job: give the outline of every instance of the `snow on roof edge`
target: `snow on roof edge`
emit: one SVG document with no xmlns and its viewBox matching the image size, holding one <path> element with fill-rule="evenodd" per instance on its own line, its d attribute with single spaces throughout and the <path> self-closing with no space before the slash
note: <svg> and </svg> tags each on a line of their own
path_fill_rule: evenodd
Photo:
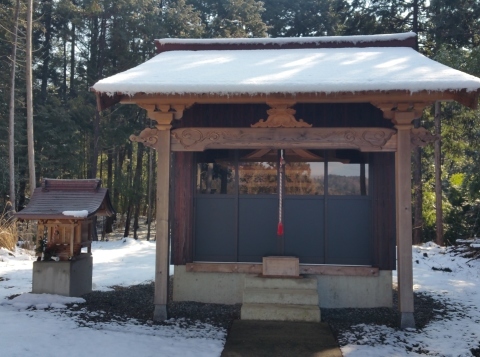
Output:
<svg viewBox="0 0 480 357">
<path fill-rule="evenodd" d="M 383 41 L 404 40 L 416 36 L 416 33 L 412 32 L 407 32 L 403 33 L 389 34 L 365 35 L 339 36 L 309 37 L 296 37 L 274 38 L 228 38 L 206 39 L 192 39 L 170 38 L 157 39 L 154 41 L 161 45 L 176 44 L 200 44 L 204 45 L 211 44 L 235 44 L 239 45 L 246 44 L 276 44 L 280 45 L 295 43 L 303 44 L 306 43 L 358 43 Z"/>
</svg>

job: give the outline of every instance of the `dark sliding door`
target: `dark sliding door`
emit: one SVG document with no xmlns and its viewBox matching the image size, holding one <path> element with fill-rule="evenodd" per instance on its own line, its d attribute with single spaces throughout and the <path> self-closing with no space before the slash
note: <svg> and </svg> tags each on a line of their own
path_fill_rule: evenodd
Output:
<svg viewBox="0 0 480 357">
<path fill-rule="evenodd" d="M 371 201 L 369 195 L 369 169 L 366 156 L 353 150 L 321 151 L 296 149 L 284 151 L 286 163 L 283 179 L 283 209 L 284 235 L 277 237 L 277 228 L 279 212 L 279 150 L 214 150 L 199 154 L 197 160 L 197 182 L 195 202 L 195 261 L 237 262 L 261 262 L 263 255 L 286 255 L 299 257 L 301 263 L 324 264 L 367 265 L 372 264 L 371 223 Z"/>
</svg>

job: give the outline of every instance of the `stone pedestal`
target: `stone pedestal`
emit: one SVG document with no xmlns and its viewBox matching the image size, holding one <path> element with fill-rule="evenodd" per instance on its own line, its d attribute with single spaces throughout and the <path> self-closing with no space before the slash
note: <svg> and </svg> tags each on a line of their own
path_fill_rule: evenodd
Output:
<svg viewBox="0 0 480 357">
<path fill-rule="evenodd" d="M 93 260 L 92 256 L 85 254 L 80 254 L 75 260 L 67 261 L 46 261 L 34 262 L 33 267 L 33 283 L 32 292 L 38 294 L 45 293 L 50 294 L 54 294 L 73 297 L 79 297 L 84 294 L 88 293 L 92 291 L 92 280 Z"/>
<path fill-rule="evenodd" d="M 274 276 L 295 277 L 299 277 L 299 258 L 295 257 L 277 256 L 270 256 L 268 257 L 263 257 L 263 270 L 262 275 L 267 276 Z"/>
</svg>

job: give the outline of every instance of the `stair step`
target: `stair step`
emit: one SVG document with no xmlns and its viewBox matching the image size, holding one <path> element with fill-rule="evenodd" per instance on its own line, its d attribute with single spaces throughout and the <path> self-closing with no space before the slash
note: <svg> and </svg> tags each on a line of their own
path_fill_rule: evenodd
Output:
<svg viewBox="0 0 480 357">
<path fill-rule="evenodd" d="M 255 276 L 245 276 L 245 288 L 256 288 L 279 289 L 292 289 L 317 290 L 317 280 L 309 278 L 266 278 Z"/>
<path fill-rule="evenodd" d="M 265 303 L 280 304 L 303 305 L 314 305 L 318 306 L 318 295 L 317 290 L 307 289 L 274 289 L 252 288 L 245 288 L 243 296 L 243 303 Z"/>
<path fill-rule="evenodd" d="M 295 321 L 316 322 L 320 322 L 320 310 L 318 306 L 308 305 L 298 305 L 284 304 L 286 305 L 270 304 L 244 303 L 241 309 L 241 320 L 261 320 L 284 321 Z"/>
</svg>

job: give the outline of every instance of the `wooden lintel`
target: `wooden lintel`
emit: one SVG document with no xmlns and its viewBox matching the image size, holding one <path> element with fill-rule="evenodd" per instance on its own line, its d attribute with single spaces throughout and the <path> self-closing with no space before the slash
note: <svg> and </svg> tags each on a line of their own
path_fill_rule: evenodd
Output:
<svg viewBox="0 0 480 357">
<path fill-rule="evenodd" d="M 236 263 L 186 263 L 186 272 L 206 272 L 229 273 L 237 273 L 262 274 L 262 264 Z"/>
<path fill-rule="evenodd" d="M 443 101 L 454 100 L 473 108 L 478 97 L 478 92 L 454 91 L 426 91 L 412 92 L 404 90 L 394 90 L 390 91 L 366 91 L 331 93 L 296 93 L 292 94 L 282 93 L 260 94 L 253 95 L 249 94 L 232 94 L 228 95 L 212 94 L 186 94 L 182 95 L 152 94 L 139 93 L 132 96 L 117 94 L 121 96 L 120 102 L 124 104 L 135 104 L 139 103 L 150 104 L 168 104 L 172 105 L 177 104 L 193 103 L 204 104 L 238 104 L 259 103 L 263 104 L 268 102 L 283 103 L 287 104 L 292 102 L 299 103 L 359 103 L 363 102 L 378 103 L 420 102 L 429 103 L 439 100 Z"/>
<path fill-rule="evenodd" d="M 374 267 L 360 266 L 346 266 L 324 265 L 314 265 L 300 264 L 300 274 L 324 275 L 337 276 L 379 276 L 379 269 Z M 258 274 L 262 274 L 262 264 L 248 263 L 186 263 L 186 272 L 228 273 L 237 273 Z"/>
<path fill-rule="evenodd" d="M 396 134 L 396 130 L 385 128 L 366 128 L 351 127 L 347 128 L 183 128 L 172 130 L 171 135 L 171 151 L 203 151 L 207 149 L 226 149 L 245 148 L 258 149 L 267 148 L 271 149 L 280 148 L 327 149 L 355 149 L 366 152 L 391 151 L 396 151 L 396 141 L 391 139 Z"/>
</svg>

